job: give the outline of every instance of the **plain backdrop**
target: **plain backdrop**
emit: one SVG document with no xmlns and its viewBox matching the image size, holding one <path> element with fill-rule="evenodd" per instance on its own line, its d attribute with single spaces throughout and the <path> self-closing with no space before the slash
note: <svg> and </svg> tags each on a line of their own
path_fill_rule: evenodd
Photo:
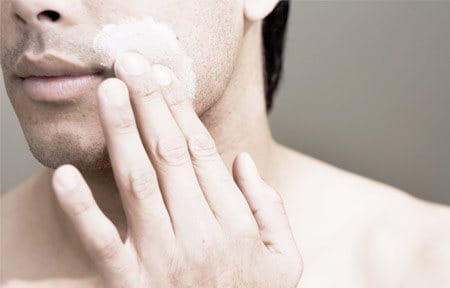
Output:
<svg viewBox="0 0 450 288">
<path fill-rule="evenodd" d="M 372 2 L 316 1 L 306 2 L 293 0 L 292 6 L 285 63 L 285 75 L 271 117 L 274 136 L 281 142 L 303 152 L 340 167 L 392 185 L 425 199 L 450 205 L 450 2 L 423 1 L 419 2 Z M 2 85 L 1 96 L 1 192 L 7 191 L 22 181 L 40 166 L 29 151 L 16 117 Z"/>
</svg>

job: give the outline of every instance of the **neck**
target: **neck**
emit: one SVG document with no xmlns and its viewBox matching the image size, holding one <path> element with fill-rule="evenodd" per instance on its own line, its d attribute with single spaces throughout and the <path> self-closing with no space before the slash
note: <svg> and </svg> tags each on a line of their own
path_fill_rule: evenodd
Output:
<svg viewBox="0 0 450 288">
<path fill-rule="evenodd" d="M 201 115 L 202 121 L 208 129 L 215 141 L 219 152 L 227 166 L 231 168 L 233 161 L 238 153 L 244 151 L 249 152 L 255 161 L 263 178 L 270 184 L 268 169 L 273 163 L 272 156 L 275 146 L 270 131 L 265 107 L 262 57 L 261 32 L 261 23 L 254 23 L 247 29 L 242 41 L 240 52 L 236 60 L 235 69 L 225 93 L 214 105 Z M 126 229 L 126 221 L 121 204 L 120 195 L 117 190 L 112 169 L 82 173 L 92 191 L 98 204 L 103 211 L 117 226 L 123 236 Z M 48 173 L 53 173 L 54 169 L 48 169 Z M 67 226 L 65 222 L 61 226 Z"/>
<path fill-rule="evenodd" d="M 261 33 L 261 27 L 260 23 L 254 23 L 247 29 L 242 41 L 240 52 L 236 60 L 234 71 L 224 95 L 211 108 L 201 115 L 202 120 L 215 140 L 216 144 L 221 155 L 226 164 L 230 168 L 236 155 L 240 152 L 245 151 L 250 153 L 259 167 L 261 173 L 265 175 L 265 167 L 267 166 L 268 156 L 273 146 L 273 142 L 269 126 L 265 105 L 263 72 Z"/>
</svg>

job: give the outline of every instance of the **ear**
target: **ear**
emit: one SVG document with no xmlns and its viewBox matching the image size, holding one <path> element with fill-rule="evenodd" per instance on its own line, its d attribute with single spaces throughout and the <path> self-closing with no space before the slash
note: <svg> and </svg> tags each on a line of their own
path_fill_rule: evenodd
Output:
<svg viewBox="0 0 450 288">
<path fill-rule="evenodd" d="M 279 0 L 244 0 L 244 10 L 246 18 L 251 21 L 256 21 L 264 19 L 264 18 L 270 14 L 277 4 L 278 4 Z"/>
</svg>

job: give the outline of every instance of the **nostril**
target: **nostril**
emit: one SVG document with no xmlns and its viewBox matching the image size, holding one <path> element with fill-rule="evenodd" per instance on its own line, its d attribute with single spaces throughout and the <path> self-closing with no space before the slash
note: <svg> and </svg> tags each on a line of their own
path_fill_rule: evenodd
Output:
<svg viewBox="0 0 450 288">
<path fill-rule="evenodd" d="M 43 20 L 50 20 L 51 22 L 55 22 L 59 20 L 60 16 L 61 15 L 57 12 L 52 10 L 47 10 L 40 12 L 37 16 L 38 20 L 42 21 Z"/>
</svg>

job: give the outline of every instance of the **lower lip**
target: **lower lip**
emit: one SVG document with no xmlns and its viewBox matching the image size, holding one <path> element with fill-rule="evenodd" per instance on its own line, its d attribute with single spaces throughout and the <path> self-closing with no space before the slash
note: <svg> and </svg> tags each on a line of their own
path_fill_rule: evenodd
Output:
<svg viewBox="0 0 450 288">
<path fill-rule="evenodd" d="M 100 75 L 96 74 L 90 74 L 92 75 L 72 76 L 42 77 L 30 77 L 23 79 L 23 83 L 25 92 L 33 100 L 41 102 L 65 102 L 72 101 L 82 96 L 88 89 L 93 87 L 96 83 L 100 81 Z"/>
</svg>

